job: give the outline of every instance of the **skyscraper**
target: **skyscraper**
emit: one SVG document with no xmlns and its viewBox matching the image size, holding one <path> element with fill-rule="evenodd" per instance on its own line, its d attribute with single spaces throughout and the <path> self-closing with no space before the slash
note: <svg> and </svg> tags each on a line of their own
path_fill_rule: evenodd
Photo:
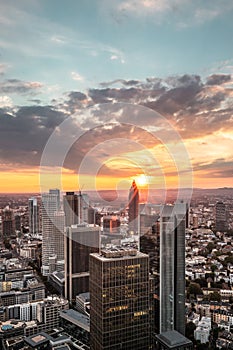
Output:
<svg viewBox="0 0 233 350">
<path fill-rule="evenodd" d="M 104 250 L 100 253 L 90 254 L 90 289 L 91 307 L 90 318 L 91 322 L 90 326 L 91 334 L 91 350 L 119 349 L 130 350 L 148 350 L 150 341 L 149 302 L 149 267 L 148 256 L 133 249 L 122 249 Z"/>
<path fill-rule="evenodd" d="M 69 191 L 70 192 L 66 192 L 66 194 L 63 198 L 63 203 L 65 215 L 65 223 L 66 227 L 73 225 L 77 223 L 78 207 L 78 201 L 77 194 L 76 194 L 72 191 L 73 192 Z"/>
<path fill-rule="evenodd" d="M 59 190 L 49 190 L 50 193 L 42 194 L 42 272 L 44 276 L 48 275 L 53 272 L 54 268 L 50 268 L 51 261 L 53 261 L 53 265 L 57 258 L 64 260 L 61 253 L 63 249 L 64 241 L 64 236 L 63 238 L 64 230 L 64 213 L 60 211 L 60 194 Z"/>
<path fill-rule="evenodd" d="M 37 234 L 39 231 L 39 209 L 37 201 L 37 198 L 33 197 L 29 199 L 28 207 L 29 217 L 29 233 L 33 234 Z"/>
<path fill-rule="evenodd" d="M 163 332 L 175 330 L 182 334 L 185 334 L 185 236 L 186 214 L 186 203 L 177 203 L 173 206 L 167 205 L 161 208 L 160 223 L 160 305 L 160 333 Z"/>
<path fill-rule="evenodd" d="M 65 297 L 71 302 L 75 300 L 76 295 L 85 292 L 89 292 L 89 257 L 90 253 L 99 252 L 100 236 L 100 227 L 98 226 L 83 224 L 78 225 L 73 225 L 67 228 L 66 234 L 64 239 L 65 261 Z"/>
<path fill-rule="evenodd" d="M 67 227 L 76 224 L 81 224 L 85 222 L 87 223 L 88 221 L 88 215 L 89 199 L 87 194 L 82 194 L 81 191 L 77 194 L 76 195 L 74 191 L 68 191 L 70 192 L 66 192 L 66 194 L 63 199 L 64 208 L 65 214 L 65 224 Z"/>
<path fill-rule="evenodd" d="M 129 199 L 128 197 L 129 203 L 129 230 L 134 232 L 135 233 L 139 232 L 138 231 L 138 219 L 139 201 L 139 192 L 135 181 L 133 179 L 132 185 L 129 192 Z"/>
<path fill-rule="evenodd" d="M 216 231 L 218 231 L 222 232 L 226 231 L 227 227 L 226 207 L 224 203 L 220 201 L 218 202 L 217 202 L 215 207 L 216 217 L 216 222 L 215 227 L 216 225 Z"/>
<path fill-rule="evenodd" d="M 2 229 L 3 237 L 5 238 L 9 238 L 14 235 L 15 235 L 15 223 L 14 212 L 8 206 L 3 210 L 2 217 Z"/>
</svg>

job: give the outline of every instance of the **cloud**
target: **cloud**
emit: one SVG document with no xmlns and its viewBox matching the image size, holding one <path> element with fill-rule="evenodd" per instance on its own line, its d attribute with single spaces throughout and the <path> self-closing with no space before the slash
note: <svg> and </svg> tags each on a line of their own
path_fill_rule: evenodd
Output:
<svg viewBox="0 0 233 350">
<path fill-rule="evenodd" d="M 71 75 L 72 79 L 76 81 L 83 81 L 84 79 L 85 78 L 78 73 L 73 71 L 72 70 Z"/>
<path fill-rule="evenodd" d="M 6 96 L 0 96 L 0 108 L 13 108 L 13 103 L 10 97 Z"/>
<path fill-rule="evenodd" d="M 156 25 L 160 25 L 166 22 L 170 24 L 172 22 L 180 29 L 195 25 L 200 25 L 209 21 L 211 21 L 219 17 L 233 8 L 232 0 L 223 0 L 220 7 L 218 0 L 207 0 L 204 2 L 200 0 L 193 1 L 191 0 L 120 0 L 114 3 L 113 4 L 106 0 L 102 0 L 104 11 L 107 7 L 111 15 L 117 23 L 128 20 L 128 17 L 138 17 L 151 20 L 156 21 Z"/>
<path fill-rule="evenodd" d="M 17 79 L 8 79 L 0 83 L 0 89 L 3 93 L 10 94 L 14 93 L 21 94 L 31 94 L 33 95 L 39 93 L 41 89 L 43 86 L 43 84 L 39 82 L 32 82 L 24 81 Z"/>
<path fill-rule="evenodd" d="M 101 82 L 100 85 L 102 87 L 108 87 L 112 85 L 119 84 L 127 86 L 134 86 L 140 83 L 140 82 L 141 81 L 132 79 L 130 80 L 121 79 L 117 79 L 112 81 L 106 82 Z"/>
<path fill-rule="evenodd" d="M 209 85 L 220 85 L 227 82 L 231 81 L 231 75 L 229 74 L 214 74 L 208 77 L 207 78 L 206 84 Z"/>
<path fill-rule="evenodd" d="M 221 178 L 232 178 L 233 174 L 233 159 L 227 159 L 221 158 L 215 160 L 211 162 L 199 163 L 194 164 L 194 168 L 193 166 L 194 171 L 198 173 L 198 176 L 202 177 Z"/>
<path fill-rule="evenodd" d="M 28 107 L 21 107 L 14 113 L 4 109 L 0 109 L 0 122 L 1 126 L 0 131 L 0 155 L 1 163 L 19 163 L 23 166 L 39 165 L 41 154 L 49 137 L 53 131 L 67 116 L 62 113 L 58 112 L 49 106 L 32 106 Z"/>
<path fill-rule="evenodd" d="M 0 63 L 0 76 L 4 75 L 7 70 L 8 70 L 9 66 L 8 64 L 4 63 Z"/>
<path fill-rule="evenodd" d="M 67 40 L 64 36 L 60 36 L 54 35 L 51 37 L 51 41 L 56 43 L 59 44 L 64 44 L 68 41 Z"/>
<path fill-rule="evenodd" d="M 123 65 L 125 62 L 125 61 L 122 57 L 115 54 L 114 54 L 110 56 L 110 59 L 114 61 L 120 61 Z"/>
</svg>

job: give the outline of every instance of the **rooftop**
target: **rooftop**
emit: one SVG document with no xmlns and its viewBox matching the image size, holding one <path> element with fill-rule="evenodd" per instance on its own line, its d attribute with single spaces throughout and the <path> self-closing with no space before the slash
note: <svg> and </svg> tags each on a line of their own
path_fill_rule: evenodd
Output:
<svg viewBox="0 0 233 350">
<path fill-rule="evenodd" d="M 129 248 L 124 247 L 120 248 L 111 248 L 107 249 L 107 248 L 101 250 L 101 254 L 97 253 L 90 254 L 103 261 L 106 261 L 110 259 L 117 259 L 121 258 L 122 259 L 135 258 L 144 257 L 148 257 L 148 255 L 140 252 L 137 249 L 133 248 Z"/>
<path fill-rule="evenodd" d="M 60 317 L 61 317 L 71 322 L 79 327 L 84 329 L 89 332 L 90 330 L 90 321 L 89 317 L 77 311 L 72 309 L 67 309 L 69 310 L 64 310 L 60 311 Z"/>
<path fill-rule="evenodd" d="M 25 342 L 31 346 L 34 347 L 45 343 L 49 341 L 50 340 L 50 336 L 44 332 L 41 332 L 36 334 L 25 338 Z"/>
<path fill-rule="evenodd" d="M 156 337 L 159 341 L 161 343 L 164 345 L 169 346 L 171 349 L 179 346 L 192 345 L 192 342 L 177 331 L 173 330 L 173 331 L 162 332 L 161 334 L 157 335 L 156 336 Z"/>
</svg>

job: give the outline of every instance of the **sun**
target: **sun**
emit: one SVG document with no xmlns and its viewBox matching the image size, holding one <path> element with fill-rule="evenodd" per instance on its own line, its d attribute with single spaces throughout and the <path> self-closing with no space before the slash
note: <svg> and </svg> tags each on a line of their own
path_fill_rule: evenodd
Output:
<svg viewBox="0 0 233 350">
<path fill-rule="evenodd" d="M 141 175 L 138 175 L 135 179 L 136 184 L 142 187 L 143 186 L 149 185 L 148 184 L 147 177 L 143 174 L 139 174 Z"/>
</svg>

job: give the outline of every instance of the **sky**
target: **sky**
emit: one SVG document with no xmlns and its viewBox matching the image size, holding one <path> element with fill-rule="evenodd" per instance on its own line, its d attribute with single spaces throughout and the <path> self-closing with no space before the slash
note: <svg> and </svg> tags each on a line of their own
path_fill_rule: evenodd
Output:
<svg viewBox="0 0 233 350">
<path fill-rule="evenodd" d="M 233 47 L 232 43 L 233 29 L 233 4 L 231 0 L 216 1 L 166 0 L 58 0 L 0 0 L 0 192 L 38 192 L 42 189 L 59 186 L 63 190 L 74 190 L 80 187 L 104 189 L 128 188 L 134 178 L 140 187 L 151 186 L 155 188 L 196 187 L 205 188 L 232 187 L 233 157 L 233 78 Z"/>
</svg>

